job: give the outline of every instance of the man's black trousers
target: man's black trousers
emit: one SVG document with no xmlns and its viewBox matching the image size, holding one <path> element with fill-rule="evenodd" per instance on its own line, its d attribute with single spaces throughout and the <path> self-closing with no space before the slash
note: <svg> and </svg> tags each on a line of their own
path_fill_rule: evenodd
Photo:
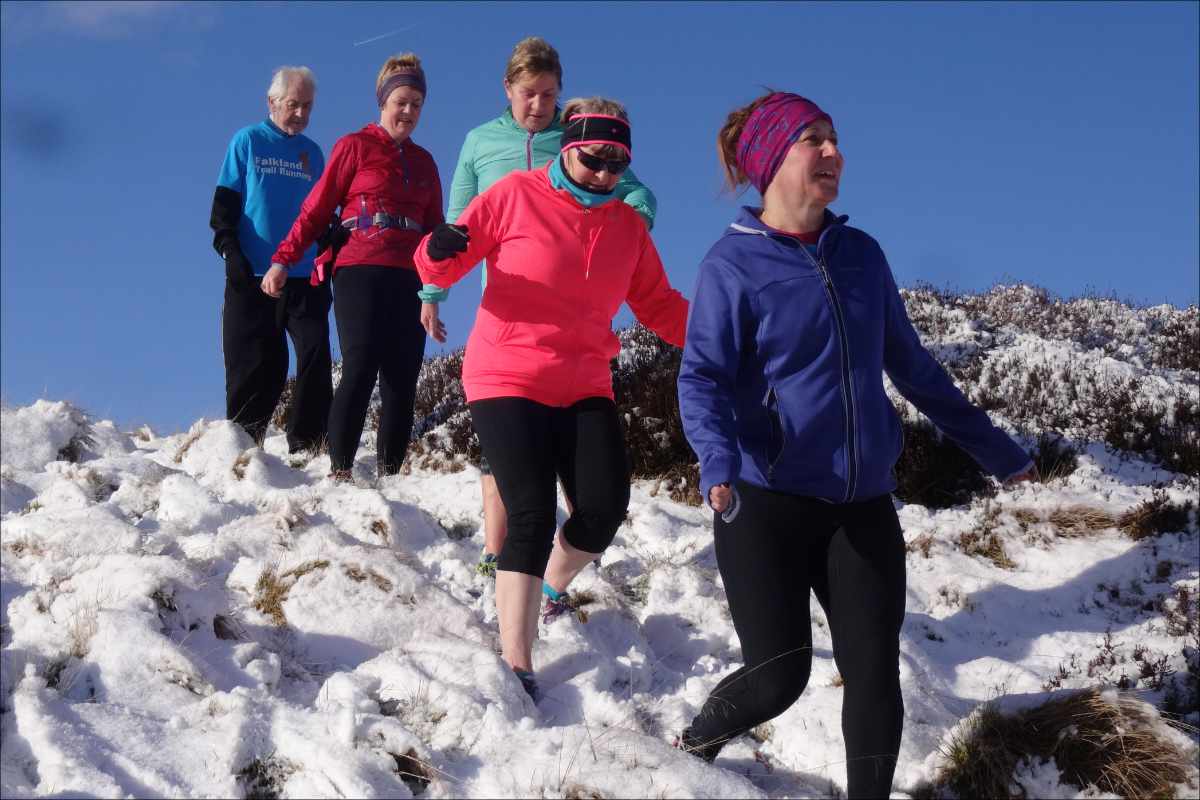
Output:
<svg viewBox="0 0 1200 800">
<path fill-rule="evenodd" d="M 332 370 L 328 318 L 331 296 L 327 285 L 312 287 L 306 278 L 289 278 L 282 297 L 278 299 L 265 295 L 257 281 L 243 289 L 226 283 L 222 319 L 223 350 L 226 373 L 226 416 L 244 427 L 255 441 L 261 443 L 286 383 L 288 368 L 287 336 L 291 337 L 297 360 L 296 380 L 286 430 L 290 451 L 319 447 L 325 435 L 332 394 Z"/>
</svg>

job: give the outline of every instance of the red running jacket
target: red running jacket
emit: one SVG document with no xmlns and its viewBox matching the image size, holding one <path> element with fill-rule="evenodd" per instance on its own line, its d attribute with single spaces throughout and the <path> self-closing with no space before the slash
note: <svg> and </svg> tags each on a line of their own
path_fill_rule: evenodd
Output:
<svg viewBox="0 0 1200 800">
<path fill-rule="evenodd" d="M 582 206 L 567 191 L 553 189 L 546 169 L 512 172 L 472 201 L 456 221 L 468 228 L 470 240 L 467 250 L 450 259 L 432 261 L 426 253 L 427 236 L 416 250 L 415 261 L 421 280 L 447 289 L 486 257 L 488 279 L 466 351 L 462 377 L 468 402 L 498 397 L 523 397 L 549 406 L 566 407 L 587 397 L 613 397 L 610 361 L 619 352 L 619 342 L 610 325 L 622 302 L 627 302 L 637 318 L 671 345 L 683 346 L 689 302 L 670 285 L 658 254 L 641 217 L 630 206 L 617 200 L 589 209 Z"/>
<path fill-rule="evenodd" d="M 368 216 L 380 211 L 413 219 L 429 231 L 444 220 L 440 179 L 436 165 L 430 153 L 410 140 L 399 146 L 378 123 L 370 123 L 359 131 L 344 136 L 335 143 L 325 170 L 303 203 L 298 217 L 272 258 L 273 262 L 290 266 L 300 260 L 305 250 L 324 230 L 337 207 L 343 220 L 358 217 L 364 209 Z M 353 230 L 349 241 L 340 249 L 335 269 L 357 265 L 380 265 L 414 269 L 413 252 L 422 234 L 412 230 L 369 228 Z M 318 284 L 329 256 L 327 252 L 318 257 L 311 281 Z"/>
</svg>

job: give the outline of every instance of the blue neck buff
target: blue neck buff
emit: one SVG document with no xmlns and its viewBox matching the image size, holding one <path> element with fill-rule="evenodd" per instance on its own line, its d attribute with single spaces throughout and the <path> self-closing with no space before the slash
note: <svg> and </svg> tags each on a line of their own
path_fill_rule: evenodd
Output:
<svg viewBox="0 0 1200 800">
<path fill-rule="evenodd" d="M 549 177 L 552 188 L 566 190 L 583 206 L 587 208 L 597 207 L 615 199 L 616 195 L 612 191 L 602 194 L 591 191 L 579 185 L 568 176 L 563 168 L 562 163 L 563 155 L 553 161 L 549 169 Z"/>
</svg>

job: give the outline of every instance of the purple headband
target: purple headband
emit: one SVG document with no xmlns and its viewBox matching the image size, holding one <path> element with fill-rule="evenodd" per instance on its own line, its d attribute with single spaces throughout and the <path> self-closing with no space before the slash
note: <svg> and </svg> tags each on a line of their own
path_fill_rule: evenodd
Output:
<svg viewBox="0 0 1200 800">
<path fill-rule="evenodd" d="M 382 108 L 393 90 L 401 86 L 410 86 L 420 91 L 423 96 L 427 96 L 425 77 L 422 69 L 409 67 L 391 74 L 380 87 L 377 92 L 378 106 Z"/>
<path fill-rule="evenodd" d="M 771 95 L 751 113 L 738 140 L 736 157 L 738 166 L 748 177 L 760 194 L 764 193 L 783 161 L 789 149 L 796 141 L 805 127 L 820 118 L 832 122 L 832 118 L 811 101 L 793 93 L 778 92 Z"/>
</svg>

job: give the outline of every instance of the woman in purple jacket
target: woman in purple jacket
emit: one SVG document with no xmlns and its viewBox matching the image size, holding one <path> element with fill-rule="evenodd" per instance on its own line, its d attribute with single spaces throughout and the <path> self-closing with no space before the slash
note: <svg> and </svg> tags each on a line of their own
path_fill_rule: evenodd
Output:
<svg viewBox="0 0 1200 800">
<path fill-rule="evenodd" d="M 714 510 L 715 552 L 743 653 L 744 666 L 720 682 L 680 740 L 680 745 L 711 762 L 725 742 L 784 712 L 805 689 L 811 666 L 810 588 L 829 619 L 835 660 L 845 683 L 842 717 L 850 797 L 888 797 L 904 721 L 898 665 L 905 596 L 905 545 L 890 493 L 896 486 L 892 470 L 902 446 L 901 427 L 881 381 L 885 371 L 899 391 L 991 473 L 1005 480 L 1028 480 L 1037 475 L 1028 454 L 968 401 L 922 345 L 909 320 L 884 254 L 875 240 L 826 209 L 837 197 L 844 162 L 831 117 L 810 101 L 795 94 L 773 92 L 730 114 L 718 137 L 719 155 L 732 189 L 752 183 L 763 197 L 762 209 L 745 207 L 701 263 L 679 378 L 681 415 L 687 437 L 700 458 L 702 492 Z"/>
</svg>

